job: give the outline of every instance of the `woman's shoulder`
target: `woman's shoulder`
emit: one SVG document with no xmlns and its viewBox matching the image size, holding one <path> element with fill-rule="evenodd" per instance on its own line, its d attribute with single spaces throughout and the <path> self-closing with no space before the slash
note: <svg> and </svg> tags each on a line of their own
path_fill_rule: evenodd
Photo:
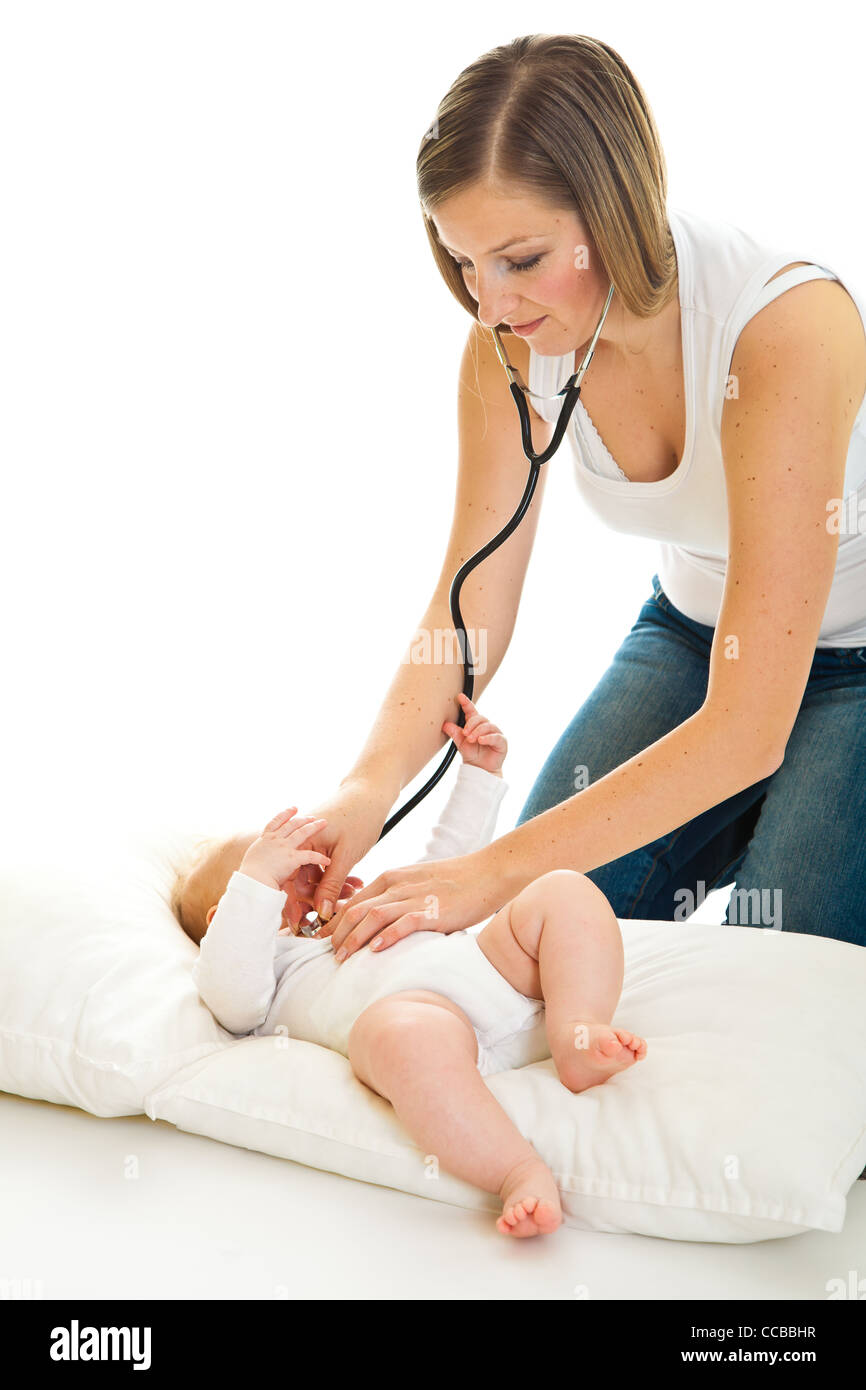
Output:
<svg viewBox="0 0 866 1390">
<path fill-rule="evenodd" d="M 866 398 L 866 326 L 860 307 L 844 284 L 838 279 L 817 278 L 808 280 L 786 290 L 751 316 L 738 332 L 736 353 L 751 355 L 757 360 L 766 357 L 769 343 L 789 342 L 795 350 L 800 344 L 814 342 L 817 331 L 824 330 L 829 345 L 826 353 L 834 355 L 845 381 L 852 385 L 860 408 Z"/>
</svg>

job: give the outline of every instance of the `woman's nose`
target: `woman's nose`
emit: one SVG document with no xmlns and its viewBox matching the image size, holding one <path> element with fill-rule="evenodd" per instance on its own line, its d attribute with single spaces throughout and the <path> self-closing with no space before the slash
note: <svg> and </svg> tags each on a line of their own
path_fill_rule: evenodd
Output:
<svg viewBox="0 0 866 1390">
<path fill-rule="evenodd" d="M 481 324 L 486 327 L 495 327 L 513 314 L 513 306 L 509 307 L 501 301 L 489 298 L 485 300 L 478 299 L 478 318 Z"/>
<path fill-rule="evenodd" d="M 516 297 L 511 293 L 507 292 L 502 284 L 497 281 L 496 272 L 476 277 L 475 295 L 478 306 L 478 318 L 484 326 L 495 327 L 507 317 L 511 316 L 516 307 Z"/>
</svg>

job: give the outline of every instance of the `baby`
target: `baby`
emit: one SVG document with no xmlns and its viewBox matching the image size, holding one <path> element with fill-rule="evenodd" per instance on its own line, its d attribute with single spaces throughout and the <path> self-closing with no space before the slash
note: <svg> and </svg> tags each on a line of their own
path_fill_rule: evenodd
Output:
<svg viewBox="0 0 866 1390">
<path fill-rule="evenodd" d="M 271 819 L 261 833 L 210 843 L 177 885 L 173 901 L 182 927 L 201 947 L 192 974 L 202 999 L 222 1026 L 234 1035 L 286 1035 L 334 1049 L 348 1058 L 358 1079 L 390 1103 L 427 1162 L 434 1158 L 450 1173 L 499 1196 L 503 1210 L 496 1223 L 502 1233 L 522 1237 L 553 1232 L 562 1221 L 559 1193 L 551 1170 L 512 1122 L 481 1078 L 552 1056 L 560 1081 L 573 1093 L 599 1084 L 646 1056 L 645 1040 L 611 1023 L 623 982 L 623 949 L 619 924 L 605 896 L 584 874 L 563 868 L 536 878 L 485 923 L 461 932 L 416 931 L 380 953 L 361 948 L 338 965 L 330 939 L 297 934 L 306 909 L 294 888 L 302 865 L 327 866 L 328 857 L 306 846 L 326 822 L 289 808 Z M 490 842 L 506 785 L 500 773 L 507 746 L 501 731 L 482 717 L 467 697 L 459 696 L 467 716 L 464 729 L 447 722 L 443 727 L 456 741 L 462 762 L 451 794 L 428 844 L 423 861 L 471 852 Z M 351 896 L 362 880 L 348 877 L 339 896 Z"/>
</svg>

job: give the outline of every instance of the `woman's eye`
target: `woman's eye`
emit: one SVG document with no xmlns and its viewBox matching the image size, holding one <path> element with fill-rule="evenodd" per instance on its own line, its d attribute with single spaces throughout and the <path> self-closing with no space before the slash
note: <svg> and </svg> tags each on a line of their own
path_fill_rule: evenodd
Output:
<svg viewBox="0 0 866 1390">
<path fill-rule="evenodd" d="M 523 271 L 531 269 L 539 263 L 541 258 L 541 252 L 527 261 L 521 262 L 512 262 L 509 268 L 516 271 Z M 467 261 L 457 261 L 456 263 L 461 270 L 473 270 L 472 263 Z"/>
</svg>

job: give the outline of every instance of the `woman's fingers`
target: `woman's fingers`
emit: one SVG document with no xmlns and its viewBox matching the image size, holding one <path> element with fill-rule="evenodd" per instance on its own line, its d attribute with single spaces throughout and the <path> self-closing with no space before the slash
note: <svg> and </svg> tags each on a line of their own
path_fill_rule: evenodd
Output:
<svg viewBox="0 0 866 1390">
<path fill-rule="evenodd" d="M 336 961 L 341 962 L 380 934 L 386 928 L 411 911 L 411 904 L 405 901 L 401 902 L 375 903 L 348 932 L 339 943 L 334 941 Z M 418 928 L 410 925 L 407 933 Z"/>
<path fill-rule="evenodd" d="M 309 909 L 315 909 L 314 894 L 322 875 L 316 878 L 311 877 L 313 867 L 303 863 L 297 871 L 294 880 L 295 894 L 298 899 L 308 904 Z M 353 896 L 357 889 L 363 886 L 363 880 L 354 876 L 348 876 L 340 887 L 338 897 L 343 899 Z"/>
<path fill-rule="evenodd" d="M 360 905 L 375 899 L 384 898 L 388 888 L 384 875 L 379 875 L 371 884 L 357 892 L 349 902 L 337 905 L 332 916 L 327 923 L 327 935 L 339 935 L 334 944 L 336 949 L 343 937 L 359 919 Z M 349 920 L 346 915 L 351 912 L 352 916 Z"/>
<path fill-rule="evenodd" d="M 421 909 L 413 909 L 405 913 L 398 919 L 374 937 L 370 944 L 370 949 L 374 951 L 384 950 L 416 931 L 430 929 L 425 911 Z"/>
<path fill-rule="evenodd" d="M 349 901 L 338 905 L 328 927 L 328 933 L 333 936 L 335 950 L 339 949 L 343 941 L 372 908 L 387 906 L 405 895 L 410 890 L 409 885 L 403 882 L 401 887 L 394 886 L 383 873 L 367 887 L 358 891 Z"/>
<path fill-rule="evenodd" d="M 332 900 L 336 898 L 337 904 L 346 899 L 354 899 L 358 891 L 364 887 L 364 880 L 354 876 L 347 876 L 341 883 L 338 890 L 332 890 Z M 330 936 L 333 930 L 333 926 L 336 921 L 336 909 L 332 917 L 319 928 L 319 935 L 323 937 Z M 310 903 L 315 907 L 315 893 Z M 316 908 L 317 914 L 321 919 L 321 915 Z M 320 882 L 325 882 L 324 875 Z M 317 892 L 320 885 L 317 885 Z"/>
<path fill-rule="evenodd" d="M 319 931 L 321 935 L 330 935 L 346 906 L 344 899 L 348 896 L 341 891 L 347 881 L 357 885 L 357 892 L 370 894 L 374 885 L 364 889 L 363 880 L 349 878 L 346 873 L 359 861 L 359 854 L 343 836 L 338 836 L 332 844 L 324 843 L 324 847 L 332 853 L 332 861 L 327 871 L 323 873 L 314 890 L 313 904 L 320 917 L 327 920 Z M 381 874 L 376 881 L 376 891 L 381 891 L 386 886 Z"/>
</svg>

